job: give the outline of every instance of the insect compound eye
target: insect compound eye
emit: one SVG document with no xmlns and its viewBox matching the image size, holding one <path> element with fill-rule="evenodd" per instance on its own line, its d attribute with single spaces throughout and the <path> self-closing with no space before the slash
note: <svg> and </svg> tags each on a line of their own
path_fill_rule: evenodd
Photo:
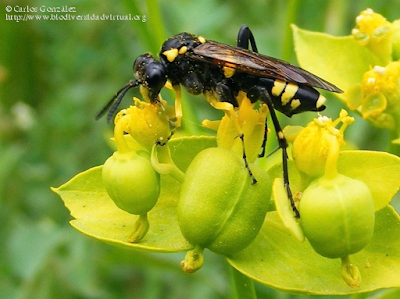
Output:
<svg viewBox="0 0 400 299">
<path fill-rule="evenodd" d="M 146 66 L 146 70 L 145 70 L 147 86 L 155 91 L 159 91 L 163 87 L 166 82 L 166 76 L 165 71 L 163 66 L 160 62 L 156 61 L 154 61 L 154 62 Z"/>
<path fill-rule="evenodd" d="M 147 53 L 137 57 L 133 65 L 133 70 L 135 74 L 143 74 L 145 71 L 147 65 L 152 63 L 156 61 L 151 53 Z"/>
<path fill-rule="evenodd" d="M 140 81 L 146 86 L 151 89 L 157 90 L 159 91 L 164 85 L 166 81 L 166 77 L 164 67 L 161 62 L 155 60 L 152 54 L 148 53 L 140 56 L 135 60 L 133 68 L 136 77 Z"/>
</svg>

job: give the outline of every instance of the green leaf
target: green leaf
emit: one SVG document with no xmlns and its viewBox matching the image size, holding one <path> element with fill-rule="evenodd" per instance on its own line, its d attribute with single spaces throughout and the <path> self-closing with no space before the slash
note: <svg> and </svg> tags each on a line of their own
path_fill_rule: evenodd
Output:
<svg viewBox="0 0 400 299">
<path fill-rule="evenodd" d="M 341 151 L 338 163 L 338 173 L 363 181 L 369 188 L 372 194 L 374 201 L 375 211 L 380 210 L 390 203 L 394 196 L 400 188 L 400 157 L 384 152 L 355 150 L 353 151 Z M 297 187 L 300 186 L 300 176 L 294 165 L 293 161 L 289 161 L 290 184 L 293 192 L 302 191 Z M 277 164 L 268 171 L 272 178 L 277 178 L 282 177 L 282 168 L 281 164 Z"/>
<path fill-rule="evenodd" d="M 63 198 L 62 199 L 74 218 L 70 223 L 76 229 L 87 235 L 114 245 L 118 245 L 128 248 L 139 249 L 148 251 L 169 252 L 186 251 L 193 247 L 182 237 L 176 217 L 176 206 L 180 190 L 180 184 L 170 176 L 162 176 L 161 183 L 162 188 L 160 197 L 156 205 L 148 214 L 150 224 L 150 228 L 146 236 L 138 243 L 128 243 L 126 239 L 130 236 L 134 224 L 138 217 L 119 209 L 109 197 L 103 186 L 102 179 L 102 166 L 98 166 L 78 174 L 68 182 L 60 187 L 51 189 Z M 195 155 L 205 148 L 216 146 L 215 137 L 193 137 L 191 138 L 177 138 L 170 141 L 169 145 L 172 153 L 172 157 L 180 169 L 185 170 Z"/>
<path fill-rule="evenodd" d="M 400 187 L 400 157 L 384 152 L 354 150 L 356 151 L 341 151 L 338 163 L 338 172 L 352 178 L 362 180 L 369 188 L 372 194 L 374 200 L 375 212 L 387 206 L 398 191 Z"/>
<path fill-rule="evenodd" d="M 300 242 L 286 230 L 276 212 L 271 212 L 267 214 L 266 220 L 259 234 L 253 243 L 241 252 L 228 258 L 229 263 L 239 271 L 259 282 L 273 288 L 292 293 L 320 295 L 341 295 L 371 291 L 382 288 L 400 287 L 400 217 L 392 207 L 388 206 L 376 213 L 376 220 L 374 236 L 370 244 L 360 252 L 351 256 L 352 262 L 359 267 L 362 278 L 361 286 L 357 288 L 350 288 L 342 279 L 340 274 L 341 260 L 325 258 L 315 253 L 308 241 Z"/>
<path fill-rule="evenodd" d="M 390 205 L 377 212 L 374 236 L 371 243 L 360 252 L 352 256 L 352 260 L 360 269 L 363 280 L 360 288 L 350 288 L 342 279 L 340 273 L 340 260 L 333 260 L 322 257 L 314 252 L 308 241 L 300 242 L 288 232 L 276 212 L 269 212 L 262 228 L 255 241 L 242 251 L 228 258 L 229 262 L 240 272 L 247 276 L 271 287 L 290 292 L 305 294 L 335 294 L 339 295 L 371 291 L 379 288 L 400 287 L 400 218 Z M 53 190 L 59 194 L 74 218 L 70 223 L 73 227 L 85 234 L 108 243 L 138 250 L 158 252 L 173 252 L 190 250 L 194 247 L 186 241 L 181 234 L 176 217 L 176 207 L 181 185 L 169 175 L 162 175 L 162 189 L 158 204 L 149 212 L 150 229 L 148 233 L 139 243 L 133 244 L 126 241 L 138 216 L 131 215 L 117 208 L 107 194 L 102 183 L 102 167 L 98 166 L 79 174 L 62 186 Z M 364 180 L 374 193 L 383 194 L 383 198 L 389 198 L 398 188 L 400 158 L 385 153 L 354 151 L 342 152 L 339 161 L 339 172 Z M 215 138 L 203 137 L 175 138 L 168 143 L 172 154 L 172 158 L 180 169 L 185 170 L 197 153 L 206 148 L 216 146 Z M 290 170 L 292 186 L 295 190 L 299 183 L 299 176 L 291 161 Z M 281 165 L 271 167 L 269 173 L 277 177 L 281 176 Z M 387 205 L 386 199 L 378 204 Z"/>
<path fill-rule="evenodd" d="M 336 85 L 340 88 L 345 91 L 352 86 L 361 83 L 363 74 L 375 65 L 382 63 L 378 57 L 365 47 L 356 42 L 352 36 L 336 37 L 323 33 L 309 31 L 301 29 L 292 24 L 295 48 L 298 62 L 301 67 Z"/>
<path fill-rule="evenodd" d="M 168 144 L 171 152 L 172 158 L 178 168 L 184 172 L 186 172 L 186 170 L 193 159 L 201 150 L 211 147 L 216 147 L 217 145 L 216 138 L 211 136 L 192 136 L 190 137 L 176 138 L 171 140 Z"/>
<path fill-rule="evenodd" d="M 396 299 L 400 298 L 400 290 L 398 289 L 393 289 L 389 290 L 386 290 L 370 298 L 377 299 Z"/>
</svg>

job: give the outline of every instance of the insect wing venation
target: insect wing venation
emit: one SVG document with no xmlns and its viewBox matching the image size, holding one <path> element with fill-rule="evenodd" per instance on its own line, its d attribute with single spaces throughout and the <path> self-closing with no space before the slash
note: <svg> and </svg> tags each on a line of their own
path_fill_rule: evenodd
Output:
<svg viewBox="0 0 400 299">
<path fill-rule="evenodd" d="M 313 87 L 324 89 L 333 92 L 343 92 L 338 87 L 307 71 L 281 60 L 244 49 L 209 40 L 205 43 L 200 45 L 193 49 L 192 58 L 219 64 L 224 66 L 233 67 L 237 70 L 253 75 L 263 77 L 271 77 L 275 79 L 279 79 L 284 81 L 307 85 Z"/>
</svg>

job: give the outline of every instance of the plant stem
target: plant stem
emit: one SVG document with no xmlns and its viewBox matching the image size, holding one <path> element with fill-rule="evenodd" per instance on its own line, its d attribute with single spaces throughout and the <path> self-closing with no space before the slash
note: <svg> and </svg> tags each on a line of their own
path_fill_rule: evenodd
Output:
<svg viewBox="0 0 400 299">
<path fill-rule="evenodd" d="M 290 0 L 288 4 L 285 22 L 285 28 L 283 42 L 282 59 L 288 61 L 290 61 L 292 56 L 293 50 L 293 42 L 291 26 L 290 25 L 296 21 L 296 17 L 298 12 L 299 4 L 300 4 L 299 0 Z"/>
<path fill-rule="evenodd" d="M 145 23 L 141 22 L 132 22 L 130 23 L 135 33 L 138 37 L 137 39 L 136 37 L 136 43 L 139 41 L 143 44 L 144 48 L 148 49 L 149 53 L 150 52 L 156 49 L 153 42 L 152 41 L 152 37 L 151 39 L 152 34 L 149 27 L 146 23 L 148 23 L 148 18 L 149 16 L 147 15 L 145 10 L 139 8 L 141 8 L 141 7 L 137 5 L 135 1 L 129 0 L 122 0 L 126 8 L 127 12 L 131 13 L 132 14 L 138 14 L 142 16 L 145 15 L 146 17 L 146 21 Z"/>
<path fill-rule="evenodd" d="M 171 157 L 170 150 L 168 146 L 160 146 L 154 145 L 152 149 L 151 156 L 151 162 L 154 168 L 157 172 L 161 174 L 170 175 L 175 178 L 178 182 L 183 183 L 184 178 L 185 174 L 176 166 Z"/>
<path fill-rule="evenodd" d="M 194 108 L 195 103 L 189 100 L 187 94 L 186 96 L 183 92 L 182 97 L 182 104 L 184 129 L 187 134 L 190 135 L 196 135 L 200 134 L 202 130 L 200 126 L 199 125 L 200 121 L 198 118 Z"/>
<path fill-rule="evenodd" d="M 362 293 L 360 294 L 355 294 L 350 297 L 353 299 L 364 299 L 368 298 L 368 293 Z"/>
<path fill-rule="evenodd" d="M 152 40 L 152 50 L 153 48 L 156 54 L 166 38 L 166 34 L 164 28 L 162 17 L 158 0 L 146 0 L 147 7 L 149 14 L 148 26 L 153 35 Z M 187 97 L 184 93 L 182 96 L 182 104 L 184 112 L 185 131 L 190 135 L 196 134 L 200 131 L 197 125 L 198 121 L 192 105 L 187 99 Z M 185 122 L 185 119 L 190 120 Z"/>
<path fill-rule="evenodd" d="M 158 50 L 160 46 L 164 41 L 166 37 L 162 18 L 160 8 L 158 1 L 159 0 L 146 0 L 147 7 L 149 14 L 148 26 L 150 27 L 150 32 L 152 32 L 152 39 L 156 44 L 157 50 Z"/>
<path fill-rule="evenodd" d="M 328 180 L 332 180 L 336 178 L 338 175 L 337 167 L 337 163 L 340 153 L 340 146 L 336 137 L 337 136 L 327 135 L 326 138 L 327 142 L 329 139 L 329 145 L 328 154 L 325 167 L 325 172 L 323 177 Z"/>
<path fill-rule="evenodd" d="M 392 112 L 392 115 L 395 120 L 395 126 L 394 130 L 391 131 L 390 142 L 388 146 L 387 151 L 388 152 L 395 155 L 400 156 L 400 108 L 399 108 Z"/>
<path fill-rule="evenodd" d="M 235 288 L 235 292 L 236 298 L 245 299 L 255 299 L 257 298 L 254 285 L 254 281 L 250 278 L 244 275 L 237 270 L 233 267 L 231 267 L 231 273 L 232 281 L 234 284 Z"/>
</svg>

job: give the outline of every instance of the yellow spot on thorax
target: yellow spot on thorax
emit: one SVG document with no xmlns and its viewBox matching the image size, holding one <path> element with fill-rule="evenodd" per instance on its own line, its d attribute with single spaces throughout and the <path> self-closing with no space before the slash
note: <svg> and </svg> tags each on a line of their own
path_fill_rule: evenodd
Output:
<svg viewBox="0 0 400 299">
<path fill-rule="evenodd" d="M 187 46 L 183 46 L 179 49 L 178 53 L 181 54 L 182 54 L 186 53 L 187 49 Z"/>
<path fill-rule="evenodd" d="M 206 42 L 206 39 L 202 36 L 198 36 L 198 39 L 202 44 Z"/>
<path fill-rule="evenodd" d="M 162 54 L 168 58 L 166 59 L 170 62 L 173 62 L 178 55 L 178 49 L 174 48 L 163 52 Z"/>
<path fill-rule="evenodd" d="M 235 69 L 233 68 L 228 67 L 225 66 L 221 69 L 223 69 L 224 75 L 227 78 L 229 78 L 233 76 L 235 72 Z"/>
</svg>

